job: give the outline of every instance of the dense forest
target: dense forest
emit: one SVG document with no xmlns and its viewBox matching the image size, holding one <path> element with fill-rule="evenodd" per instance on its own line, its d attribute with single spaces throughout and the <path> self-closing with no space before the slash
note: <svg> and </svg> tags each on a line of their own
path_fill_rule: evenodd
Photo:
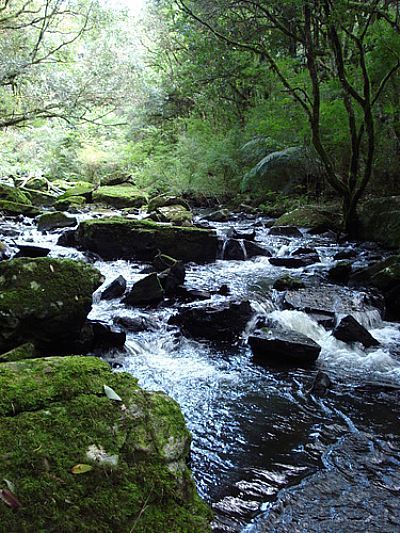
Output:
<svg viewBox="0 0 400 533">
<path fill-rule="evenodd" d="M 0 533 L 48 532 L 79 533 L 333 532 L 394 532 L 399 530 L 400 442 L 400 0 L 0 0 Z"/>
</svg>

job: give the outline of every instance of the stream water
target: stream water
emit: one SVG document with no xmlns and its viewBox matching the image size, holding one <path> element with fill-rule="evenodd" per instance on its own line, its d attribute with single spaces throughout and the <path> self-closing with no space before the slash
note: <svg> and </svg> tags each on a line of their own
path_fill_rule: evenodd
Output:
<svg viewBox="0 0 400 533">
<path fill-rule="evenodd" d="M 372 246 L 348 243 L 338 246 L 331 236 L 314 236 L 304 233 L 302 238 L 270 237 L 263 221 L 239 217 L 228 224 L 214 224 L 222 237 L 231 226 L 240 229 L 255 227 L 257 242 L 268 246 L 277 255 L 283 255 L 300 246 L 315 246 L 322 263 L 294 270 L 272 266 L 267 257 L 258 257 L 244 261 L 218 261 L 205 265 L 188 265 L 186 287 L 200 289 L 217 289 L 223 284 L 227 284 L 235 298 L 249 300 L 258 316 L 271 316 L 279 322 L 314 339 L 322 346 L 322 352 L 314 368 L 279 370 L 256 364 L 245 341 L 252 324 L 239 340 L 225 345 L 195 341 L 180 334 L 177 328 L 167 323 L 170 316 L 176 312 L 176 303 L 151 309 L 127 308 L 117 300 L 101 301 L 96 296 L 90 318 L 112 322 L 115 317 L 142 317 L 149 322 L 149 331 L 128 334 L 125 351 L 112 351 L 100 354 L 118 371 L 126 371 L 136 376 L 143 387 L 165 391 L 180 404 L 193 437 L 191 467 L 200 493 L 215 510 L 214 531 L 238 532 L 289 531 L 399 531 L 400 455 L 399 397 L 400 383 L 400 325 L 381 321 L 378 311 L 363 309 L 363 293 L 343 285 L 333 286 L 326 277 L 336 252 L 350 247 L 357 251 L 357 264 L 362 265 L 383 252 Z M 287 272 L 301 276 L 307 286 L 336 291 L 338 309 L 343 298 L 350 298 L 354 303 L 355 315 L 381 344 L 367 350 L 358 345 L 351 346 L 335 339 L 330 332 L 300 310 L 282 310 L 279 293 L 270 289 L 273 280 Z M 4 240 L 48 246 L 53 257 L 85 258 L 81 252 L 56 245 L 58 233 L 40 234 L 28 220 L 16 224 L 3 221 L 1 230 Z M 120 261 L 95 261 L 94 265 L 103 272 L 107 282 L 122 274 L 131 285 L 142 277 L 143 263 Z M 332 385 L 321 397 L 309 391 L 319 369 L 324 370 L 332 380 Z M 211 301 L 224 300 L 223 296 L 213 295 Z M 209 301 L 190 305 L 209 305 Z"/>
</svg>

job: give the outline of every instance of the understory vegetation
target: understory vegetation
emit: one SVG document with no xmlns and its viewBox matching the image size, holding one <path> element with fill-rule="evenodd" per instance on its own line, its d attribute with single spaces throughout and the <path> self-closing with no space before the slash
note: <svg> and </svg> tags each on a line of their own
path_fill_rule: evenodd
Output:
<svg viewBox="0 0 400 533">
<path fill-rule="evenodd" d="M 302 0 L 270 1 L 148 0 L 140 19 L 127 8 L 99 1 L 77 0 L 0 1 L 0 90 L 2 103 L 0 107 L 0 175 L 31 186 L 66 189 L 65 183 L 81 181 L 102 185 L 130 182 L 150 194 L 169 192 L 218 198 L 257 206 L 285 202 L 293 194 L 298 204 L 327 198 L 341 201 L 347 230 L 354 221 L 358 202 L 367 195 L 388 195 L 398 192 L 400 143 L 399 96 L 400 39 L 399 2 L 380 0 Z"/>
</svg>

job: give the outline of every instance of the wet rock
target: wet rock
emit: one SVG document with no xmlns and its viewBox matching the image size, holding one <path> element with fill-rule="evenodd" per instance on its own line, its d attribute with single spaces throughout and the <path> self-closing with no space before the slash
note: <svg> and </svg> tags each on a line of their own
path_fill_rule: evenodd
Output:
<svg viewBox="0 0 400 533">
<path fill-rule="evenodd" d="M 78 222 L 75 217 L 70 217 L 59 211 L 48 213 L 38 216 L 37 223 L 39 231 L 51 231 L 55 229 L 58 229 L 77 226 Z"/>
<path fill-rule="evenodd" d="M 95 185 L 89 182 L 81 181 L 74 184 L 65 181 L 62 188 L 66 188 L 65 192 L 59 196 L 57 201 L 62 202 L 70 199 L 73 197 L 84 197 L 87 202 L 92 202 L 92 196 L 95 189 Z"/>
<path fill-rule="evenodd" d="M 315 248 L 307 247 L 299 247 L 290 254 L 294 256 L 314 255 L 318 255 L 318 254 Z"/>
<path fill-rule="evenodd" d="M 181 261 L 177 261 L 174 266 L 162 272 L 158 276 L 159 280 L 164 291 L 166 296 L 174 296 L 177 292 L 178 288 L 184 283 L 186 273 L 184 265 Z"/>
<path fill-rule="evenodd" d="M 72 229 L 67 229 L 62 233 L 58 239 L 57 243 L 59 246 L 70 247 L 75 247 L 78 245 L 76 237 L 76 231 Z"/>
<path fill-rule="evenodd" d="M 1 423 L 0 446 L 0 466 L 15 486 L 15 494 L 23 506 L 16 511 L 2 503 L 0 508 L 1 528 L 5 531 L 62 531 L 67 526 L 70 531 L 130 531 L 140 516 L 140 531 L 155 531 L 164 523 L 169 531 L 207 531 L 211 513 L 198 496 L 187 465 L 190 447 L 190 436 L 178 404 L 163 393 L 145 391 L 138 386 L 135 378 L 123 373 L 113 373 L 108 365 L 99 359 L 91 357 L 50 358 L 2 364 L 0 372 L 0 409 Z M 80 475 L 74 474 L 72 468 L 80 464 L 88 465 L 88 471 Z M 109 399 L 105 392 L 104 385 L 110 388 L 121 401 Z M 143 513 L 145 502 L 149 500 L 151 493 L 151 503 Z"/>
<path fill-rule="evenodd" d="M 213 212 L 204 217 L 207 220 L 211 222 L 224 222 L 228 221 L 231 215 L 230 211 L 227 209 L 220 209 L 218 210 Z"/>
<path fill-rule="evenodd" d="M 335 322 L 335 318 L 333 313 L 329 314 L 319 313 L 310 313 L 309 316 L 320 325 L 329 330 L 334 328 Z"/>
<path fill-rule="evenodd" d="M 367 348 L 374 346 L 378 346 L 379 342 L 353 317 L 350 315 L 345 316 L 347 317 L 342 318 L 338 324 L 335 328 L 333 332 L 333 336 L 339 340 L 348 343 L 355 342 L 359 342 Z"/>
<path fill-rule="evenodd" d="M 30 217 L 32 218 L 40 215 L 41 211 L 35 207 L 29 204 L 23 204 L 4 200 L 0 200 L 0 212 L 10 216 L 21 216 L 19 215 Z"/>
<path fill-rule="evenodd" d="M 258 256 L 271 257 L 271 251 L 265 247 L 254 242 L 246 240 L 243 241 L 243 242 L 246 252 L 248 258 L 256 257 Z"/>
<path fill-rule="evenodd" d="M 152 260 L 158 252 L 172 256 L 179 260 L 201 262 L 210 262 L 216 259 L 218 248 L 218 240 L 215 232 L 211 230 L 162 225 L 151 221 L 128 220 L 122 217 L 114 217 L 106 219 L 85 221 L 81 223 L 76 233 L 76 238 L 81 248 L 97 253 L 106 260 L 117 259 L 127 259 Z"/>
<path fill-rule="evenodd" d="M 256 236 L 256 232 L 255 229 L 239 230 L 235 228 L 230 228 L 227 233 L 227 237 L 233 239 L 243 240 L 250 241 L 254 241 Z"/>
<path fill-rule="evenodd" d="M 187 302 L 204 301 L 210 299 L 213 293 L 210 291 L 195 289 L 187 289 L 184 287 L 179 287 L 179 290 L 176 291 L 176 295 L 179 300 Z"/>
<path fill-rule="evenodd" d="M 22 191 L 20 188 L 15 187 L 3 184 L 0 184 L 0 200 L 13 203 L 25 205 L 32 205 L 31 198 L 30 194 Z"/>
<path fill-rule="evenodd" d="M 55 209 L 59 211 L 71 211 L 81 209 L 86 205 L 87 201 L 84 196 L 71 196 L 62 200 L 58 200 L 54 205 Z"/>
<path fill-rule="evenodd" d="M 267 363 L 283 365 L 302 365 L 312 363 L 316 361 L 321 351 L 321 347 L 311 339 L 299 333 L 281 328 L 272 329 L 264 328 L 255 334 L 249 337 L 248 341 L 253 353 L 257 358 L 262 360 Z"/>
<path fill-rule="evenodd" d="M 351 249 L 342 250 L 336 253 L 333 257 L 334 260 L 342 260 L 353 259 L 357 257 L 357 252 L 354 250 L 350 248 Z"/>
<path fill-rule="evenodd" d="M 118 316 L 114 318 L 114 323 L 128 331 L 137 333 L 150 330 L 154 330 L 155 328 L 151 321 L 143 317 Z"/>
<path fill-rule="evenodd" d="M 184 332 L 196 338 L 202 338 L 214 340 L 230 340 L 241 335 L 247 323 L 250 319 L 253 313 L 251 306 L 247 301 L 241 302 L 231 301 L 218 305 L 212 305 L 205 307 L 192 307 L 181 309 L 178 314 L 170 319 L 170 323 L 180 326 Z"/>
<path fill-rule="evenodd" d="M 269 231 L 269 235 L 280 236 L 289 237 L 302 238 L 303 236 L 301 232 L 297 227 L 288 225 L 277 225 L 272 227 Z"/>
<path fill-rule="evenodd" d="M 304 284 L 302 280 L 289 275 L 284 275 L 275 280 L 273 285 L 273 289 L 280 291 L 290 290 L 294 290 L 304 288 Z"/>
<path fill-rule="evenodd" d="M 101 293 L 101 300 L 108 300 L 116 298 L 123 296 L 125 292 L 127 287 L 127 283 L 124 277 L 120 275 L 109 284 Z"/>
<path fill-rule="evenodd" d="M 126 333 L 118 327 L 110 325 L 102 321 L 98 321 L 88 320 L 84 325 L 81 332 L 81 335 L 76 348 L 75 347 L 76 353 L 80 353 L 81 346 L 84 352 L 84 353 L 101 348 L 123 348 L 126 340 Z"/>
<path fill-rule="evenodd" d="M 102 203 L 118 209 L 123 208 L 135 208 L 140 207 L 146 204 L 147 199 L 137 188 L 130 185 L 117 185 L 113 186 L 102 186 L 93 192 L 92 197 L 94 203 Z"/>
<path fill-rule="evenodd" d="M 312 264 L 320 262 L 320 259 L 318 255 L 307 255 L 305 256 L 292 256 L 274 257 L 269 259 L 269 261 L 272 265 L 277 266 L 289 268 L 303 268 Z"/>
<path fill-rule="evenodd" d="M 10 257 L 11 253 L 6 244 L 1 241 L 0 242 L 0 261 L 8 259 Z"/>
<path fill-rule="evenodd" d="M 229 239 L 224 242 L 223 246 L 222 259 L 227 260 L 245 260 L 247 257 L 247 253 L 244 245 L 242 241 L 234 239 Z"/>
<path fill-rule="evenodd" d="M 344 283 L 348 282 L 349 279 L 352 272 L 352 263 L 349 261 L 340 261 L 330 269 L 328 273 L 328 278 L 335 282 Z"/>
<path fill-rule="evenodd" d="M 307 392 L 310 394 L 321 396 L 325 395 L 328 390 L 331 389 L 333 383 L 328 374 L 322 371 L 318 371 L 318 372 L 311 387 Z"/>
<path fill-rule="evenodd" d="M 134 285 L 130 292 L 123 298 L 122 303 L 131 306 L 138 306 L 155 305 L 164 300 L 164 290 L 157 273 L 151 273 L 136 283 Z"/>
<path fill-rule="evenodd" d="M 18 253 L 13 258 L 19 258 L 23 257 L 28 258 L 32 258 L 47 257 L 50 252 L 49 248 L 31 245 L 22 245 L 17 244 L 18 249 L 19 249 Z"/>
<path fill-rule="evenodd" d="M 92 294 L 101 284 L 103 280 L 101 274 L 90 266 L 82 262 L 63 259 L 51 259 L 47 258 L 27 259 L 22 258 L 0 263 L 0 351 L 6 351 L 27 342 L 32 342 L 41 350 L 49 352 L 56 349 L 58 353 L 67 351 L 72 342 L 78 337 L 82 326 L 92 306 Z"/>
</svg>

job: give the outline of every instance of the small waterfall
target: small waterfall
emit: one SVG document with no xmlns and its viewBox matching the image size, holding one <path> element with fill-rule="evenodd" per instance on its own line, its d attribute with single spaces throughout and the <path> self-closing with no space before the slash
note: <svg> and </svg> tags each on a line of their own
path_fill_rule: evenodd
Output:
<svg viewBox="0 0 400 533">
<path fill-rule="evenodd" d="M 243 253 L 244 259 L 245 260 L 249 259 L 248 258 L 248 255 L 246 247 L 243 239 L 240 239 L 239 242 L 239 244 Z"/>
</svg>

